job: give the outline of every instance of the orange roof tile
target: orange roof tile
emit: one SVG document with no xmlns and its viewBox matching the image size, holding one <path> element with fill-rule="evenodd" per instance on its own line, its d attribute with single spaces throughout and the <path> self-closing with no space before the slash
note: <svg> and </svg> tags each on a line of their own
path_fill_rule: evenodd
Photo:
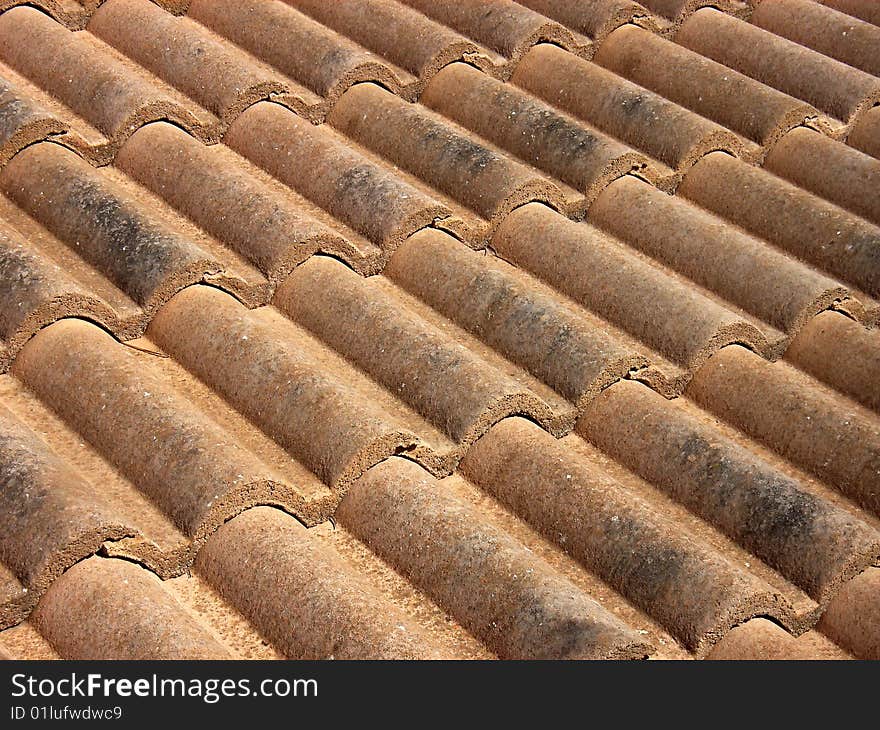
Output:
<svg viewBox="0 0 880 730">
<path fill-rule="evenodd" d="M 397 1 L 44 0 L 0 5 L 0 658 L 880 658 L 880 316 L 880 17 L 869 0 L 539 0 Z"/>
</svg>

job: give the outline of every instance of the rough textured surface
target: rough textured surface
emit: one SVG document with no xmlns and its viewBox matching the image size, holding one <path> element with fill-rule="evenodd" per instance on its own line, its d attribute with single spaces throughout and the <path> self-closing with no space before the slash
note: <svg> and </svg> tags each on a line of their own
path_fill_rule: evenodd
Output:
<svg viewBox="0 0 880 730">
<path fill-rule="evenodd" d="M 446 319 L 440 321 L 446 328 L 452 321 L 511 362 L 516 364 L 577 406 L 611 382 L 626 375 L 632 369 L 648 368 L 648 360 L 636 344 L 621 333 L 613 333 L 603 321 L 576 305 L 529 274 L 497 257 L 487 257 L 471 251 L 444 233 L 428 229 L 411 237 L 391 259 L 384 273 L 399 287 L 428 305 Z"/>
<path fill-rule="evenodd" d="M 422 103 L 438 111 L 514 155 L 567 184 L 591 198 L 612 179 L 628 172 L 637 173 L 659 183 L 665 172 L 625 145 L 566 116 L 529 95 L 491 78 L 464 64 L 455 64 L 446 68 L 432 80 L 421 97 Z M 613 123 L 606 122 L 605 128 L 614 129 Z"/>
<path fill-rule="evenodd" d="M 866 571 L 849 582 L 834 601 L 829 606 L 820 625 L 822 631 L 841 646 L 848 649 L 861 659 L 880 659 L 880 636 L 877 631 L 878 613 L 877 591 L 880 586 L 880 570 L 875 568 Z"/>
<path fill-rule="evenodd" d="M 372 84 L 363 84 L 352 88 L 342 97 L 328 118 L 329 123 L 348 137 L 405 170 L 477 216 L 478 230 L 487 224 L 491 227 L 515 207 L 531 200 L 544 200 L 559 208 L 574 206 L 583 198 L 575 190 L 559 186 L 532 167 L 501 153 L 463 129 L 422 107 L 408 104 L 392 94 Z"/>
<path fill-rule="evenodd" d="M 492 246 L 503 258 L 527 270 L 604 319 L 623 330 L 661 356 L 684 368 L 697 368 L 715 349 L 731 342 L 746 342 L 760 351 L 767 347 L 764 338 L 758 330 L 739 316 L 655 263 L 635 254 L 622 243 L 583 223 L 574 223 L 544 206 L 534 204 L 517 209 L 501 226 L 492 241 Z"/>
<path fill-rule="evenodd" d="M 65 111 L 63 116 L 85 121 L 97 152 L 112 151 L 140 125 L 154 119 L 169 118 L 204 140 L 211 139 L 216 117 L 192 102 L 90 34 L 84 33 L 72 34 L 50 18 L 33 8 L 16 7 L 0 15 L 0 60 L 44 90 Z"/>
<path fill-rule="evenodd" d="M 877 658 L 880 548 L 880 257 L 880 81 L 877 4 L 863 0 L 406 0 L 161 0 L 0 0 L 0 658 Z"/>
<path fill-rule="evenodd" d="M 787 611 L 783 602 L 768 585 L 738 568 L 722 554 L 704 548 L 696 538 L 652 509 L 652 505 L 628 491 L 591 460 L 580 458 L 533 424 L 521 419 L 509 419 L 491 432 L 471 451 L 462 467 L 463 474 L 495 496 L 628 597 L 666 625 L 693 650 L 723 634 L 725 629 L 752 615 Z M 541 494 L 540 500 L 531 499 L 535 490 Z"/>
<path fill-rule="evenodd" d="M 195 568 L 220 590 L 221 595 L 242 612 L 288 657 L 303 659 L 394 659 L 443 658 L 440 650 L 432 645 L 432 640 L 394 608 L 381 600 L 334 551 L 309 538 L 301 524 L 277 511 L 264 507 L 250 510 L 222 527 L 199 553 Z M 254 563 L 261 563 L 261 571 L 253 571 Z M 271 566 L 263 563 L 271 555 Z"/>
<path fill-rule="evenodd" d="M 0 470 L 3 487 L 2 493 L 3 511 L 7 515 L 0 543 L 0 560 L 17 578 L 8 575 L 9 582 L 22 582 L 16 594 L 3 597 L 9 602 L 4 611 L 4 624 L 18 619 L 17 611 L 24 610 L 66 569 L 83 557 L 96 551 L 104 541 L 133 536 L 132 529 L 122 524 L 109 505 L 67 464 L 55 455 L 39 437 L 5 408 L 0 413 Z"/>
<path fill-rule="evenodd" d="M 273 182 L 245 160 L 222 146 L 205 147 L 181 130 L 169 124 L 159 123 L 142 127 L 122 148 L 116 159 L 119 168 L 217 239 L 243 256 L 273 282 L 279 282 L 312 253 L 320 251 L 336 254 L 358 269 L 373 269 L 379 250 L 300 195 L 286 187 Z"/>
<path fill-rule="evenodd" d="M 824 7 L 809 0 L 763 0 L 751 16 L 751 22 L 769 31 L 876 76 L 880 76 L 880 56 L 876 53 L 880 43 L 880 27 L 859 20 L 851 15 Z"/>
<path fill-rule="evenodd" d="M 394 248 L 408 235 L 449 213 L 444 207 L 347 143 L 326 127 L 317 127 L 276 105 L 264 103 L 252 106 L 232 125 L 224 141 L 234 150 L 336 218 L 351 227 L 375 245 L 384 248 Z"/>
<path fill-rule="evenodd" d="M 880 160 L 826 137 L 815 131 L 799 128 L 787 135 L 772 148 L 764 163 L 764 167 L 771 172 L 880 226 L 880 197 L 876 194 L 880 183 Z"/>
<path fill-rule="evenodd" d="M 13 72 L 4 67 L 3 76 L 0 80 L 0 163 L 5 163 L 18 152 L 34 142 L 52 136 L 63 136 L 67 130 L 63 122 L 23 91 L 21 82 L 12 81 Z"/>
<path fill-rule="evenodd" d="M 865 329 L 849 318 L 827 311 L 817 316 L 795 339 L 786 353 L 786 359 L 808 373 L 876 411 L 880 411 L 880 390 L 876 386 L 880 373 L 880 343 L 877 332 Z"/>
<path fill-rule="evenodd" d="M 864 114 L 855 124 L 847 140 L 850 145 L 876 158 L 880 158 L 880 106 L 875 106 Z"/>
<path fill-rule="evenodd" d="M 181 606 L 154 575 L 126 561 L 92 557 L 74 567 L 55 583 L 43 599 L 33 617 L 34 624 L 59 654 L 68 659 L 98 660 L 119 659 L 233 659 L 235 655 Z"/>
<path fill-rule="evenodd" d="M 629 629 L 509 537 L 479 523 L 478 515 L 453 497 L 448 497 L 418 466 L 397 460 L 390 460 L 371 471 L 348 495 L 337 512 L 339 520 L 376 552 L 399 569 L 472 630 L 503 658 L 577 659 L 637 658 L 646 654 L 648 647 Z"/>
<path fill-rule="evenodd" d="M 157 371 L 94 326 L 72 319 L 57 323 L 34 338 L 15 361 L 14 374 L 95 447 L 153 501 L 188 535 L 197 540 L 216 524 L 246 506 L 247 494 L 255 490 L 286 492 L 307 512 L 311 502 L 324 500 L 324 490 L 313 480 L 302 483 L 303 469 L 293 470 L 297 484 L 285 488 L 284 477 L 245 450 L 238 440 Z"/>
<path fill-rule="evenodd" d="M 505 57 L 515 60 L 520 57 L 529 46 L 539 40 L 554 42 L 574 52 L 583 48 L 585 42 L 566 29 L 524 6 L 509 0 L 486 0 L 480 3 L 460 3 L 455 0 L 405 0 L 406 4 L 480 42 Z"/>
<path fill-rule="evenodd" d="M 822 4 L 830 7 L 855 17 L 874 24 L 880 26 L 880 8 L 870 0 L 821 0 Z"/>
<path fill-rule="evenodd" d="M 863 312 L 876 306 L 873 302 L 779 250 L 760 237 L 746 235 L 741 229 L 728 225 L 680 197 L 671 197 L 631 178 L 624 178 L 607 188 L 591 207 L 588 220 L 648 256 L 711 291 L 730 307 L 737 307 L 755 318 L 776 353 L 785 348 L 789 338 L 821 311 L 845 301 L 851 312 Z M 717 160 L 720 166 L 738 168 L 735 161 L 725 155 L 713 155 L 698 164 L 703 167 Z M 640 215 L 628 215 L 629 210 L 638 210 Z"/>
<path fill-rule="evenodd" d="M 728 128 L 759 145 L 770 143 L 815 112 L 810 106 L 782 93 L 712 59 L 641 29 L 631 26 L 623 26 L 610 35 L 596 53 L 595 62 L 628 79 Z"/>
<path fill-rule="evenodd" d="M 227 122 L 246 107 L 260 99 L 286 91 L 286 82 L 270 69 L 255 63 L 245 54 L 208 33 L 197 23 L 187 19 L 179 20 L 152 3 L 141 0 L 111 0 L 102 4 L 88 24 L 88 31 L 198 103 L 219 119 Z"/>
<path fill-rule="evenodd" d="M 775 660 L 798 661 L 816 659 L 829 660 L 850 658 L 850 656 L 826 640 L 817 632 L 812 632 L 796 638 L 769 620 L 757 618 L 735 628 L 709 653 L 707 658 L 714 660 Z"/>
<path fill-rule="evenodd" d="M 727 155 L 713 154 L 706 157 L 689 172 L 679 190 L 680 194 L 701 206 L 799 258 L 836 276 L 874 297 L 880 295 L 880 268 L 877 263 L 880 252 L 880 227 L 771 174 L 737 161 Z"/>
<path fill-rule="evenodd" d="M 708 7 L 689 17 L 676 35 L 676 42 L 778 90 L 811 104 L 834 119 L 847 124 L 862 111 L 880 101 L 880 79 L 811 49 Z M 808 27 L 803 19 L 799 18 L 798 27 Z M 759 7 L 757 13 L 759 18 L 763 15 Z M 846 47 L 854 48 L 849 40 Z"/>
<path fill-rule="evenodd" d="M 446 440 L 414 415 L 331 350 L 270 307 L 249 311 L 227 294 L 208 287 L 191 287 L 170 303 L 152 323 L 149 334 L 181 364 L 207 384 L 337 492 L 341 492 L 368 467 L 397 452 L 412 451 L 433 463 L 444 450 Z"/>
<path fill-rule="evenodd" d="M 497 372 L 468 347 L 456 341 L 453 334 L 434 327 L 408 308 L 406 302 L 392 287 L 381 287 L 381 279 L 365 280 L 330 258 L 315 257 L 297 271 L 276 294 L 275 305 L 397 396 L 465 449 L 495 422 L 512 413 L 527 414 L 550 430 L 559 430 L 561 419 L 553 413 L 553 403 L 548 403 L 503 372 Z M 435 384 L 445 379 L 450 387 L 440 390 Z"/>
<path fill-rule="evenodd" d="M 534 47 L 518 66 L 511 80 L 515 84 L 563 109 L 674 169 L 686 168 L 710 149 L 726 149 L 738 155 L 747 154 L 750 150 L 736 135 L 679 105 L 592 63 L 572 56 L 549 44 Z M 578 93 L 584 84 L 589 84 L 590 94 Z"/>
<path fill-rule="evenodd" d="M 631 22 L 645 25 L 655 30 L 662 26 L 661 22 L 647 11 L 645 5 L 629 0 L 594 0 L 588 4 L 582 3 L 577 0 L 524 0 L 519 3 L 561 23 L 576 32 L 581 33 L 597 41 L 601 41 L 609 33 L 621 25 Z"/>
<path fill-rule="evenodd" d="M 880 514 L 880 429 L 873 414 L 865 413 L 833 392 L 824 389 L 812 379 L 792 370 L 782 363 L 770 364 L 742 348 L 730 347 L 719 352 L 696 376 L 687 389 L 688 396 L 708 410 L 784 456 L 790 461 L 817 475 L 869 510 Z"/>
<path fill-rule="evenodd" d="M 761 557 L 818 601 L 825 601 L 844 581 L 877 560 L 880 534 L 873 526 L 853 515 L 852 511 L 809 489 L 802 481 L 774 467 L 774 462 L 741 445 L 737 439 L 717 428 L 703 413 L 683 401 L 671 405 L 644 385 L 622 382 L 610 387 L 591 403 L 578 429 L 587 439 L 717 527 L 734 540 Z"/>
</svg>

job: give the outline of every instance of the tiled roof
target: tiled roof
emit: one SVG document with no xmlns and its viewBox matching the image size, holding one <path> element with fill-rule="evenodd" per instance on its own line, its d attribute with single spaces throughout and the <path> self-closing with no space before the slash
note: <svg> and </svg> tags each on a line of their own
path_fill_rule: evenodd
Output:
<svg viewBox="0 0 880 730">
<path fill-rule="evenodd" d="M 873 328 L 880 317 L 880 6 L 873 0 L 467 0 L 191 0 L 32 0 L 28 6 L 0 3 L 0 631 L 0 654 L 16 657 L 115 658 L 329 657 L 740 658 L 880 657 L 880 337 Z"/>
</svg>

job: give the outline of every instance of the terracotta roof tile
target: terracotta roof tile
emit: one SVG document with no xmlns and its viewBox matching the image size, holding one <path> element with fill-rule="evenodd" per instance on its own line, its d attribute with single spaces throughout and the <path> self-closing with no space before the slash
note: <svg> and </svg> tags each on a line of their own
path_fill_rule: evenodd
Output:
<svg viewBox="0 0 880 730">
<path fill-rule="evenodd" d="M 29 5 L 37 8 L 54 18 L 64 25 L 73 29 L 78 29 L 84 26 L 91 14 L 103 0 L 36 0 L 32 1 L 14 0 L 1 0 L 0 5 L 0 11 L 5 11 L 18 5 Z"/>
<path fill-rule="evenodd" d="M 783 363 L 770 364 L 741 347 L 731 347 L 723 350 L 700 370 L 687 388 L 687 395 L 706 409 L 830 484 L 872 512 L 880 514 L 880 464 L 877 460 L 880 449 L 880 431 L 873 415 L 863 412 L 848 401 Z"/>
<path fill-rule="evenodd" d="M 685 197 L 799 258 L 822 269 L 874 297 L 880 295 L 880 274 L 875 263 L 878 253 L 877 242 L 880 238 L 880 228 L 863 219 L 792 184 L 763 170 L 744 164 L 725 154 L 711 154 L 694 166 L 683 182 L 678 192 Z"/>
<path fill-rule="evenodd" d="M 676 41 L 686 47 L 759 81 L 813 105 L 834 120 L 847 126 L 863 111 L 880 102 L 880 79 L 804 46 L 712 9 L 704 9 L 689 17 L 675 36 Z"/>
<path fill-rule="evenodd" d="M 807 324 L 794 340 L 786 352 L 786 359 L 813 376 L 876 411 L 880 411 L 880 395 L 875 386 L 880 370 L 880 355 L 877 348 L 880 343 L 876 331 L 867 330 L 849 318 L 830 312 L 820 314 Z"/>
<path fill-rule="evenodd" d="M 873 327 L 880 316 L 877 24 L 872 2 L 615 0 L 263 2 L 46 0 L 0 5 L 0 483 L 0 657 L 89 658 L 488 658 L 878 658 L 877 562 L 880 557 L 880 345 Z"/>
<path fill-rule="evenodd" d="M 777 625 L 768 620 L 759 618 L 748 622 L 731 630 L 713 649 L 707 657 L 713 660 L 766 660 L 771 659 L 795 661 L 814 659 L 847 659 L 848 655 L 823 638 L 818 632 L 809 632 L 797 638 L 786 632 Z"/>
<path fill-rule="evenodd" d="M 30 144 L 50 136 L 63 134 L 66 130 L 65 125 L 49 111 L 38 104 L 30 94 L 21 90 L 22 83 L 11 80 L 13 75 L 6 67 L 0 67 L 0 121 L 0 163 L 6 163 L 14 154 Z"/>
<path fill-rule="evenodd" d="M 821 0 L 822 4 L 874 24 L 875 25 L 880 25 L 880 10 L 872 0 Z"/>
<path fill-rule="evenodd" d="M 748 13 L 751 5 L 755 4 L 756 0 L 643 0 L 642 4 L 647 8 L 666 18 L 679 24 L 697 10 L 706 7 L 716 8 L 736 16 L 741 16 Z"/>
<path fill-rule="evenodd" d="M 34 136 L 33 132 L 41 125 L 51 134 L 51 139 L 72 149 L 91 162 L 105 164 L 112 155 L 112 150 L 108 147 L 106 138 L 89 123 L 75 115 L 61 103 L 29 80 L 0 61 L 0 75 L 4 91 L 3 140 L 4 161 L 28 145 L 46 138 L 42 136 Z M 40 124 L 35 124 L 35 120 L 40 120 Z"/>
<path fill-rule="evenodd" d="M 462 472 L 477 485 L 491 493 L 667 627 L 691 649 L 699 649 L 707 639 L 723 634 L 727 628 L 757 614 L 785 614 L 785 599 L 777 595 L 773 588 L 737 565 L 728 556 L 707 547 L 680 525 L 658 511 L 643 497 L 632 492 L 609 475 L 597 463 L 564 446 L 535 425 L 521 419 L 508 419 L 475 446 L 462 465 Z M 540 500 L 531 499 L 536 489 L 542 494 Z"/>
<path fill-rule="evenodd" d="M 876 158 L 880 158 L 880 112 L 880 105 L 865 112 L 853 126 L 852 132 L 847 139 L 848 144 Z"/>
<path fill-rule="evenodd" d="M 249 311 L 229 295 L 208 287 L 190 287 L 163 309 L 151 324 L 149 336 L 199 379 L 203 380 L 334 489 L 341 492 L 367 468 L 396 452 L 407 451 L 441 471 L 454 446 L 446 437 L 306 331 L 270 308 Z"/>
<path fill-rule="evenodd" d="M 289 4 L 326 26 L 354 40 L 411 75 L 418 82 L 411 85 L 410 93 L 416 92 L 422 84 L 448 63 L 464 59 L 489 72 L 496 73 L 505 62 L 502 56 L 484 45 L 474 37 L 460 32 L 396 0 L 359 0 L 343 3 L 325 3 L 318 0 L 290 0 Z"/>
<path fill-rule="evenodd" d="M 391 259 L 384 272 L 394 283 L 434 309 L 441 315 L 473 335 L 494 351 L 527 371 L 541 382 L 577 406 L 608 384 L 635 370 L 647 369 L 649 361 L 637 343 L 583 308 L 571 302 L 527 273 L 501 259 L 472 252 L 446 234 L 431 230 L 426 230 L 411 237 Z"/>
<path fill-rule="evenodd" d="M 516 160 L 444 118 L 420 106 L 409 104 L 377 86 L 366 83 L 352 88 L 341 98 L 328 117 L 328 122 L 346 136 L 384 158 L 390 164 L 398 166 L 469 211 L 475 219 L 475 233 L 494 226 L 513 208 L 533 200 L 542 200 L 565 210 L 574 209 L 583 202 L 583 196 L 569 186 L 557 184 L 532 166 Z"/>
<path fill-rule="evenodd" d="M 564 405 L 553 402 L 547 403 L 505 373 L 496 370 L 456 338 L 453 332 L 433 326 L 409 307 L 405 298 L 393 287 L 384 287 L 380 278 L 365 280 L 340 263 L 324 257 L 314 257 L 290 277 L 276 295 L 274 303 L 284 312 L 409 405 L 465 449 L 495 422 L 512 413 L 526 414 L 553 432 L 560 430 L 553 406 L 564 409 Z M 435 386 L 442 379 L 451 386 L 441 392 Z"/>
<path fill-rule="evenodd" d="M 752 145 L 720 126 L 656 94 L 596 65 L 568 54 L 549 44 L 542 44 L 532 49 L 518 66 L 511 81 L 524 89 L 643 152 L 659 162 L 676 170 L 686 168 L 709 150 L 723 148 L 738 156 L 753 155 Z M 659 119 L 668 120 L 671 127 L 665 131 L 658 123 Z M 593 93 L 586 95 L 578 92 L 587 83 Z M 635 172 L 645 176 L 645 172 L 636 169 Z"/>
<path fill-rule="evenodd" d="M 5 376 L 1 380 L 4 406 L 16 420 L 16 429 L 9 432 L 9 439 L 29 441 L 34 448 L 42 448 L 48 465 L 54 459 L 70 468 L 73 474 L 71 485 L 82 482 L 91 494 L 99 492 L 94 484 L 99 484 L 101 496 L 96 499 L 99 511 L 114 524 L 123 526 L 125 535 L 104 543 L 100 551 L 137 560 L 164 578 L 176 574 L 191 558 L 191 542 L 133 482 L 128 479 L 79 433 L 16 378 Z M 44 503 L 48 510 L 20 514 L 28 520 L 28 530 L 10 532 L 10 546 L 20 545 L 16 550 L 26 548 L 25 540 L 30 532 L 39 532 L 42 524 L 64 521 L 63 512 L 56 512 L 55 505 L 65 509 L 74 503 L 62 501 L 56 504 Z M 38 600 L 41 591 L 35 583 L 23 585 L 25 595 L 19 596 L 29 602 L 27 609 Z M 80 560 L 92 552 L 86 543 L 80 543 L 84 553 L 57 553 L 62 559 Z M 46 570 L 64 569 L 50 562 Z M 14 459 L 6 463 L 6 468 L 14 468 L 17 463 Z"/>
<path fill-rule="evenodd" d="M 876 194 L 880 180 L 880 160 L 806 128 L 799 128 L 782 138 L 770 151 L 763 166 L 771 172 L 825 199 L 851 211 L 880 226 L 880 199 Z"/>
<path fill-rule="evenodd" d="M 644 345 L 681 368 L 696 368 L 716 349 L 733 341 L 748 342 L 761 351 L 766 350 L 766 340 L 757 328 L 681 279 L 589 225 L 570 221 L 546 207 L 536 205 L 519 208 L 505 222 L 492 241 L 493 248 L 505 259 L 529 271 L 596 314 L 624 330 Z M 662 312 L 659 322 L 646 315 L 647 311 Z"/>
<path fill-rule="evenodd" d="M 196 563 L 196 569 L 219 590 L 220 594 L 249 619 L 290 658 L 393 659 L 442 658 L 443 651 L 432 638 L 394 607 L 388 604 L 332 549 L 309 537 L 306 530 L 295 520 L 274 509 L 259 506 L 228 522 L 213 535 L 199 553 Z M 268 555 L 271 561 L 265 570 L 255 571 L 252 566 L 265 560 Z"/>
<path fill-rule="evenodd" d="M 526 52 L 530 46 L 539 41 L 550 41 L 572 52 L 584 52 L 590 49 L 589 40 L 579 36 L 527 7 L 511 0 L 486 0 L 480 3 L 460 3 L 455 0 L 401 0 L 408 5 L 485 45 L 495 52 L 514 62 Z"/>
<path fill-rule="evenodd" d="M 126 330 L 120 324 L 120 319 L 126 316 L 139 317 L 139 308 L 108 282 L 103 288 L 95 281 L 78 279 L 77 275 L 87 268 L 83 263 L 78 266 L 76 256 L 60 256 L 60 265 L 46 251 L 59 252 L 59 246 L 38 246 L 36 236 L 27 236 L 4 220 L 0 233 L 0 266 L 4 279 L 4 292 L 0 329 L 5 345 L 2 360 L 3 366 L 8 366 L 9 358 L 39 329 L 61 317 L 71 315 L 85 316 L 121 334 Z M 8 204 L 2 207 L 8 210 Z"/>
<path fill-rule="evenodd" d="M 585 438 L 656 486 L 665 491 L 771 565 L 818 601 L 826 601 L 843 581 L 872 564 L 880 538 L 877 528 L 853 515 L 853 511 L 821 497 L 795 476 L 787 475 L 753 449 L 728 436 L 700 411 L 681 399 L 672 404 L 644 385 L 622 381 L 607 389 L 589 405 L 577 429 Z"/>
<path fill-rule="evenodd" d="M 261 103 L 251 107 L 235 121 L 224 140 L 227 145 L 381 248 L 393 249 L 412 233 L 451 213 L 444 205 L 348 143 L 326 126 L 317 127 L 275 104 Z M 304 169 L 310 170 L 308 177 L 301 174 Z"/>
<path fill-rule="evenodd" d="M 819 312 L 844 300 L 853 311 L 858 311 L 860 303 L 874 308 L 873 301 L 847 290 L 842 284 L 797 260 L 757 237 L 753 237 L 682 198 L 668 196 L 652 187 L 629 178 L 624 178 L 605 189 L 590 209 L 589 221 L 629 245 L 713 292 L 732 307 L 738 307 L 759 320 L 759 326 L 776 351 L 784 348 L 790 337 Z M 713 155 L 698 164 L 706 167 L 717 158 Z M 629 215 L 630 210 L 639 210 L 639 215 Z M 716 156 L 727 163 L 729 157 Z"/>
<path fill-rule="evenodd" d="M 3 576 L 4 594 L 4 609 L 8 610 L 18 603 L 31 600 L 27 593 L 39 594 L 82 556 L 97 551 L 103 542 L 133 536 L 133 531 L 120 522 L 104 499 L 67 464 L 50 450 L 44 441 L 4 407 L 0 412 L 0 442 L 2 449 L 3 483 L 2 500 L 8 517 L 0 545 L 3 565 L 15 573 Z M 17 584 L 19 588 L 7 592 L 6 588 Z M 11 617 L 4 615 L 5 622 Z"/>
<path fill-rule="evenodd" d="M 176 18 L 147 0 L 112 0 L 102 4 L 88 24 L 88 32 L 118 51 L 201 105 L 219 119 L 228 122 L 253 103 L 270 95 L 279 95 L 289 92 L 289 82 L 273 70 L 208 31 L 194 20 Z"/>
<path fill-rule="evenodd" d="M 876 76 L 880 76 L 880 57 L 876 54 L 880 45 L 880 28 L 867 22 L 863 22 L 843 13 L 822 6 L 808 0 L 765 0 L 755 10 L 750 19 L 752 23 L 777 35 L 788 39 Z"/>
<path fill-rule="evenodd" d="M 16 7 L 0 15 L 0 59 L 46 92 L 64 107 L 65 115 L 84 120 L 103 136 L 95 146 L 112 152 L 138 127 L 147 121 L 164 118 L 171 119 L 205 141 L 215 138 L 216 117 L 194 103 L 89 33 L 73 33 L 33 8 Z"/>
<path fill-rule="evenodd" d="M 422 102 L 488 139 L 512 154 L 582 192 L 590 199 L 612 179 L 628 173 L 636 174 L 661 185 L 670 186 L 672 173 L 662 162 L 652 161 L 600 130 L 614 126 L 604 122 L 594 129 L 573 119 L 527 94 L 486 76 L 463 64 L 456 64 L 448 67 L 429 84 L 421 98 Z M 550 47 L 543 43 L 530 53 Z"/>
<path fill-rule="evenodd" d="M 729 129 L 759 145 L 767 145 L 789 130 L 817 113 L 811 106 L 707 57 L 637 27 L 624 26 L 617 30 L 600 46 L 594 59 L 596 63 L 637 84 L 653 91 L 680 105 Z"/>
<path fill-rule="evenodd" d="M 416 465 L 393 458 L 370 471 L 343 500 L 337 513 L 340 521 L 377 553 L 414 581 L 479 637 L 502 658 L 588 659 L 611 658 L 637 658 L 645 655 L 649 648 L 639 635 L 543 563 L 509 535 L 481 524 L 479 513 L 447 493 Z"/>
<path fill-rule="evenodd" d="M 125 561 L 93 557 L 76 565 L 55 582 L 34 613 L 33 621 L 43 635 L 67 659 L 112 659 L 122 655 L 132 659 L 232 659 L 235 655 L 185 610 L 151 573 Z"/>
<path fill-rule="evenodd" d="M 627 23 L 635 23 L 654 30 L 658 30 L 665 26 L 664 22 L 657 18 L 641 4 L 632 0 L 593 0 L 587 4 L 574 0 L 524 0 L 519 3 L 563 24 L 575 32 L 580 33 L 598 42 L 602 40 L 612 31 L 618 27 Z"/>
<path fill-rule="evenodd" d="M 73 153 L 55 144 L 38 144 L 30 147 L 15 157 L 3 170 L 0 186 L 10 200 L 118 288 L 145 311 L 151 312 L 177 290 L 209 274 L 221 274 L 223 266 L 211 256 L 210 243 L 205 235 L 194 235 L 177 221 L 166 215 L 125 179 L 103 170 L 97 171 Z M 258 271 L 246 266 L 241 271 L 237 288 L 243 290 L 260 284 Z"/>
<path fill-rule="evenodd" d="M 283 477 L 254 457 L 204 411 L 195 407 L 176 387 L 93 325 L 70 319 L 59 322 L 36 336 L 16 358 L 13 371 L 20 379 L 156 503 L 183 532 L 196 540 L 212 528 L 204 523 L 217 524 L 241 508 L 249 493 L 260 491 L 285 491 L 306 510 L 309 503 L 324 500 L 326 491 L 314 480 L 304 483 L 300 469 L 292 485 L 285 485 Z M 75 392 L 77 397 L 65 397 L 66 392 Z M 142 444 L 133 450 L 130 444 Z"/>
<path fill-rule="evenodd" d="M 235 250 L 255 266 L 273 283 L 281 281 L 301 262 L 317 251 L 338 255 L 359 270 L 373 270 L 382 252 L 378 248 L 292 189 L 280 184 L 243 158 L 221 145 L 206 147 L 178 128 L 168 124 L 158 123 L 144 126 L 123 146 L 115 160 L 116 166 L 231 249 Z"/>
<path fill-rule="evenodd" d="M 292 94 L 306 107 L 317 106 L 316 114 L 323 116 L 327 104 L 331 103 L 353 83 L 370 80 L 381 82 L 396 90 L 401 90 L 416 80 L 401 69 L 394 69 L 387 61 L 293 8 L 279 2 L 218 2 L 197 0 L 189 6 L 188 16 L 227 39 L 262 60 L 306 90 L 306 94 L 296 89 Z M 285 43 L 278 43 L 277 38 L 285 38 Z"/>
<path fill-rule="evenodd" d="M 821 630 L 840 645 L 850 650 L 858 657 L 864 659 L 880 659 L 880 647 L 875 630 L 877 609 L 876 595 L 880 578 L 880 570 L 873 568 L 865 571 L 845 585 L 835 601 L 831 603 L 822 618 L 820 625 Z"/>
</svg>

